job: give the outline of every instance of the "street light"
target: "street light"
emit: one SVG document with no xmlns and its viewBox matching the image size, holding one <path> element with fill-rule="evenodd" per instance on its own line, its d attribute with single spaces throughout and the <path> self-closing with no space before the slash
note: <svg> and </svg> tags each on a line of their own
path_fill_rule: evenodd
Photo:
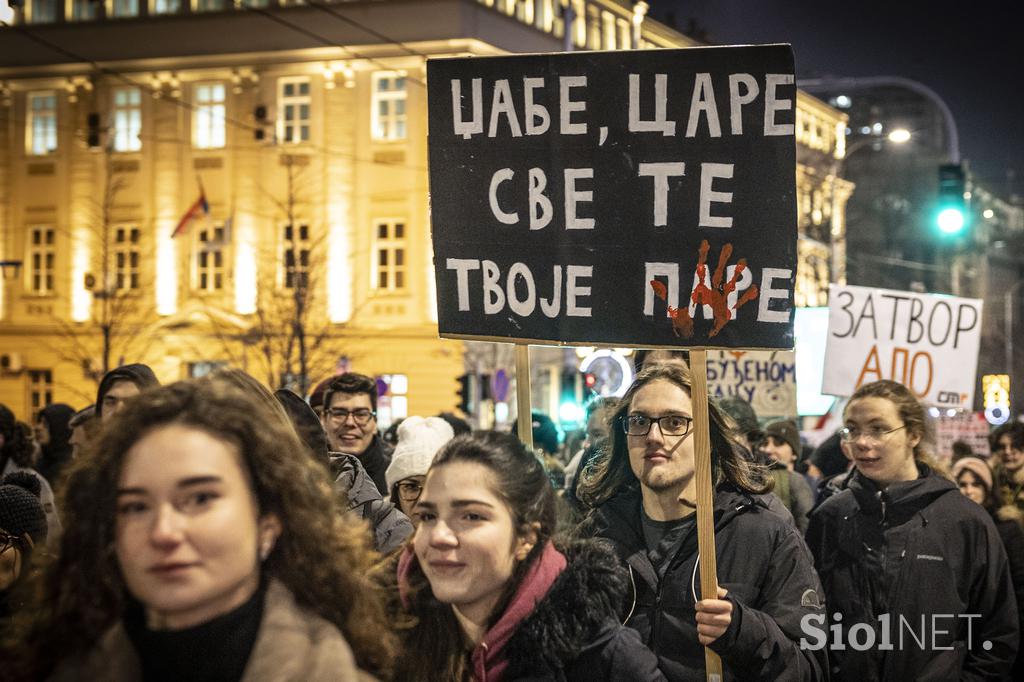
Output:
<svg viewBox="0 0 1024 682">
<path fill-rule="evenodd" d="M 841 175 L 847 160 L 854 154 L 868 145 L 880 145 L 887 141 L 900 146 L 910 141 L 912 137 L 912 132 L 904 128 L 896 128 L 884 136 L 876 134 L 866 136 L 856 140 L 844 149 L 842 156 L 834 156 L 831 171 L 832 176 L 830 196 L 830 204 L 832 212 L 832 227 L 830 231 L 830 256 L 832 263 L 830 280 L 834 283 L 838 281 L 839 262 L 841 258 L 838 246 L 838 231 L 835 224 L 838 214 L 836 207 L 836 184 Z"/>
</svg>

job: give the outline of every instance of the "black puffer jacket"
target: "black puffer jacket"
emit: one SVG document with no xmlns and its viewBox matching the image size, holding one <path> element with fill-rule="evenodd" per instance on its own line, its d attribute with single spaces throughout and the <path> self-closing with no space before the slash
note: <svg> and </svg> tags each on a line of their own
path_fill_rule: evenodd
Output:
<svg viewBox="0 0 1024 682">
<path fill-rule="evenodd" d="M 812 512 L 807 538 L 824 585 L 830 620 L 817 626 L 823 631 L 834 623 L 834 614 L 842 614 L 843 642 L 849 644 L 849 628 L 861 622 L 874 632 L 875 645 L 862 652 L 849 647 L 831 652 L 834 679 L 868 682 L 875 680 L 1007 680 L 1018 643 L 1017 609 L 1004 547 L 986 510 L 960 494 L 956 485 L 921 465 L 917 480 L 895 483 L 880 491 L 873 482 L 855 472 L 847 477 L 841 490 Z M 891 651 L 881 651 L 883 615 L 888 613 Z M 869 635 L 862 625 L 857 640 L 865 643 Z M 924 646 L 919 644 L 924 622 Z"/>
<path fill-rule="evenodd" d="M 734 606 L 731 626 L 711 647 L 722 658 L 725 680 L 826 680 L 828 660 L 824 651 L 804 651 L 800 649 L 801 619 L 806 615 L 824 615 L 820 585 L 807 547 L 792 522 L 770 510 L 768 496 L 750 495 L 723 485 L 715 494 L 715 526 L 718 579 Z M 686 538 L 660 581 L 648 555 L 642 531 L 640 493 L 636 490 L 616 497 L 598 508 L 582 527 L 583 532 L 612 540 L 618 556 L 628 563 L 634 587 L 627 625 L 635 629 L 658 656 L 660 667 L 670 681 L 705 681 L 704 650 L 697 637 L 694 592 L 700 600 L 697 534 L 695 528 Z"/>
<path fill-rule="evenodd" d="M 608 544 L 595 540 L 575 541 L 561 550 L 569 563 L 535 610 L 518 627 L 504 649 L 509 665 L 502 679 L 520 681 L 594 682 L 604 680 L 611 682 L 637 682 L 665 680 L 658 668 L 656 656 L 645 647 L 634 630 L 621 626 L 617 617 L 630 591 L 628 574 Z"/>
</svg>

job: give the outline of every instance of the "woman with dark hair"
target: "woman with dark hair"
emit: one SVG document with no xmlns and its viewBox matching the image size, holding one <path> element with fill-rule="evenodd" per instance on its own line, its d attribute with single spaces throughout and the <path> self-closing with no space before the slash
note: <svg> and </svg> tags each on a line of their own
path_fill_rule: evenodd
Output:
<svg viewBox="0 0 1024 682">
<path fill-rule="evenodd" d="M 791 520 L 772 510 L 766 468 L 752 462 L 713 403 L 708 405 L 719 591 L 718 595 L 700 595 L 697 575 L 700 560 L 696 529 L 696 490 L 690 372 L 682 363 L 660 363 L 643 370 L 620 401 L 613 420 L 611 448 L 583 477 L 577 495 L 595 508 L 583 526 L 583 531 L 612 541 L 619 557 L 628 563 L 631 574 L 626 625 L 634 629 L 658 656 L 661 669 L 670 680 L 704 680 L 705 645 L 721 655 L 726 680 L 813 680 L 827 677 L 826 653 L 806 650 L 800 644 L 802 618 L 823 615 L 821 589 L 806 546 Z"/>
<path fill-rule="evenodd" d="M 1008 679 L 1018 645 L 1018 617 L 1006 554 L 989 514 L 958 492 L 957 486 L 937 469 L 932 459 L 932 435 L 924 407 L 906 386 L 890 380 L 868 383 L 856 390 L 846 405 L 840 437 L 854 468 L 838 490 L 812 513 L 806 537 L 824 585 L 830 619 L 816 624 L 818 638 L 830 633 L 834 680 L 957 680 Z M 912 624 L 913 638 L 903 624 Z"/>
<path fill-rule="evenodd" d="M 1006 551 L 1018 609 L 1018 622 L 1024 633 L 1024 530 L 1021 511 L 1014 505 L 1003 504 L 1000 493 L 1001 487 L 995 474 L 986 461 L 974 456 L 965 456 L 955 461 L 952 468 L 952 475 L 962 494 L 983 507 L 992 518 Z M 1024 657 L 1018 649 L 1018 656 L 1012 672 L 1013 679 L 1024 680 Z"/>
<path fill-rule="evenodd" d="M 298 441 L 293 429 L 268 409 L 267 404 L 225 382 L 199 380 L 148 390 L 132 400 L 132 408 L 114 415 L 69 473 L 62 501 L 68 517 L 57 557 L 45 566 L 34 607 L 21 610 L 25 617 L 5 639 L 4 669 L 20 679 L 213 680 L 356 680 L 363 670 L 387 674 L 392 660 L 392 642 L 382 605 L 367 574 L 374 557 L 362 528 L 342 521 L 325 470 Z"/>
<path fill-rule="evenodd" d="M 509 434 L 488 433 L 454 438 L 436 455 L 415 508 L 419 523 L 413 546 L 406 549 L 399 562 L 398 581 L 404 607 L 404 651 L 397 664 L 396 678 L 405 682 L 442 682 L 520 680 L 663 680 L 654 655 L 642 645 L 636 633 L 619 625 L 616 614 L 628 589 L 628 580 L 611 551 L 593 540 L 558 546 L 551 540 L 556 522 L 556 498 L 540 460 Z"/>
</svg>

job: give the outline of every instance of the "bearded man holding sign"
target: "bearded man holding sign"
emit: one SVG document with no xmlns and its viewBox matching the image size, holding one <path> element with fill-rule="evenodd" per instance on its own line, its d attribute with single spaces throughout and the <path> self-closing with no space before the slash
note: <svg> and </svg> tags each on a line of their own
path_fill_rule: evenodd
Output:
<svg viewBox="0 0 1024 682">
<path fill-rule="evenodd" d="M 826 680 L 827 662 L 825 651 L 804 651 L 799 646 L 801 617 L 824 614 L 821 586 L 807 546 L 791 522 L 769 510 L 767 478 L 743 454 L 713 404 L 708 404 L 714 482 L 714 511 L 719 591 L 713 599 L 699 593 L 693 419 L 690 372 L 677 364 L 659 364 L 642 371 L 626 394 L 612 420 L 612 450 L 580 484 L 577 495 L 596 508 L 583 527 L 586 533 L 610 540 L 631 572 L 634 592 L 627 600 L 632 606 L 624 624 L 635 629 L 659 658 L 659 666 L 670 681 L 704 681 L 704 645 L 722 657 L 724 680 Z"/>
</svg>

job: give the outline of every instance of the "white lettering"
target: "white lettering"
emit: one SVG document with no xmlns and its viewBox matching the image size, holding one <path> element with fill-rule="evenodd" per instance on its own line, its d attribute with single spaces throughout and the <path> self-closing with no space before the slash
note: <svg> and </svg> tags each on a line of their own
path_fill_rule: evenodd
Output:
<svg viewBox="0 0 1024 682">
<path fill-rule="evenodd" d="M 509 213 L 502 210 L 499 205 L 497 197 L 497 190 L 500 183 L 513 179 L 514 173 L 510 168 L 504 168 L 495 172 L 491 181 L 488 194 L 490 206 L 492 213 L 497 220 L 504 224 L 513 225 L 519 223 L 519 217 L 517 212 Z"/>
<path fill-rule="evenodd" d="M 666 120 L 667 80 L 667 74 L 655 74 L 655 116 L 653 120 L 642 120 L 640 112 L 640 76 L 636 74 L 629 74 L 629 85 L 628 130 L 632 132 L 660 132 L 665 136 L 675 136 L 675 122 Z"/>
<path fill-rule="evenodd" d="M 477 259 L 464 259 L 448 258 L 446 261 L 446 268 L 450 270 L 456 270 L 457 282 L 458 306 L 458 311 L 470 311 L 470 306 L 468 280 L 468 271 L 479 269 L 481 262 Z"/>
<path fill-rule="evenodd" d="M 775 299 L 788 299 L 789 289 L 778 289 L 772 288 L 773 279 L 790 279 L 792 275 L 792 269 L 765 268 L 762 272 L 762 278 L 759 293 L 759 305 L 757 321 L 761 322 L 788 323 L 790 315 L 790 309 L 779 311 L 770 309 L 770 302 Z"/>
<path fill-rule="evenodd" d="M 701 112 L 705 114 L 708 125 L 710 138 L 721 137 L 721 130 L 710 73 L 697 73 L 695 79 L 695 85 L 691 101 L 690 111 L 686 133 L 686 137 L 694 137 L 698 126 Z"/>
<path fill-rule="evenodd" d="M 534 89 L 544 86 L 544 79 L 527 77 L 522 80 L 524 84 L 525 116 L 526 135 L 541 135 L 549 130 L 550 122 L 550 116 L 545 106 L 534 103 Z"/>
<path fill-rule="evenodd" d="M 580 286 L 577 281 L 579 279 L 592 277 L 593 266 L 568 265 L 567 270 L 566 297 L 566 316 L 591 317 L 591 307 L 581 307 L 577 298 L 591 295 L 591 288 L 587 286 Z"/>
<path fill-rule="evenodd" d="M 732 227 L 732 216 L 711 216 L 711 203 L 732 203 L 733 192 L 717 192 L 712 189 L 713 183 L 716 178 L 732 179 L 734 171 L 734 164 L 710 163 L 701 163 L 700 199 L 699 204 L 699 226 L 705 227 L 728 228 Z"/>
<path fill-rule="evenodd" d="M 594 229 L 596 221 L 592 218 L 581 218 L 577 216 L 577 203 L 593 202 L 593 191 L 576 190 L 576 181 L 580 179 L 593 179 L 593 168 L 570 169 L 564 170 L 565 194 L 565 229 Z"/>
<path fill-rule="evenodd" d="M 776 88 L 780 85 L 789 85 L 794 83 L 794 76 L 790 74 L 766 74 L 764 122 L 764 136 L 781 136 L 794 134 L 794 124 L 777 124 L 775 120 L 777 111 L 786 111 L 792 109 L 793 105 L 792 99 L 777 99 Z"/>
<path fill-rule="evenodd" d="M 755 79 L 750 74 L 742 73 L 729 75 L 730 103 L 730 118 L 732 135 L 742 135 L 742 106 L 754 101 L 759 93 L 759 87 Z M 740 90 L 741 85 L 745 87 L 745 93 L 741 95 Z"/>
<path fill-rule="evenodd" d="M 465 122 L 462 117 L 462 104 L 461 81 L 457 79 L 451 81 L 454 130 L 454 135 L 460 135 L 465 139 L 470 139 L 472 135 L 482 133 L 483 129 L 482 81 L 479 77 L 471 80 L 472 114 L 471 121 Z"/>
<path fill-rule="evenodd" d="M 575 101 L 570 99 L 570 89 L 576 87 L 583 87 L 587 85 L 587 76 L 563 76 L 559 78 L 560 86 L 560 133 L 566 135 L 587 134 L 587 123 L 571 123 L 571 112 L 586 110 L 586 101 Z"/>
<path fill-rule="evenodd" d="M 654 200 L 653 204 L 654 226 L 667 226 L 667 197 L 669 189 L 668 176 L 684 176 L 685 164 L 681 162 L 675 163 L 665 162 L 667 163 L 640 163 L 638 167 L 638 176 L 643 177 L 654 177 Z"/>
</svg>

